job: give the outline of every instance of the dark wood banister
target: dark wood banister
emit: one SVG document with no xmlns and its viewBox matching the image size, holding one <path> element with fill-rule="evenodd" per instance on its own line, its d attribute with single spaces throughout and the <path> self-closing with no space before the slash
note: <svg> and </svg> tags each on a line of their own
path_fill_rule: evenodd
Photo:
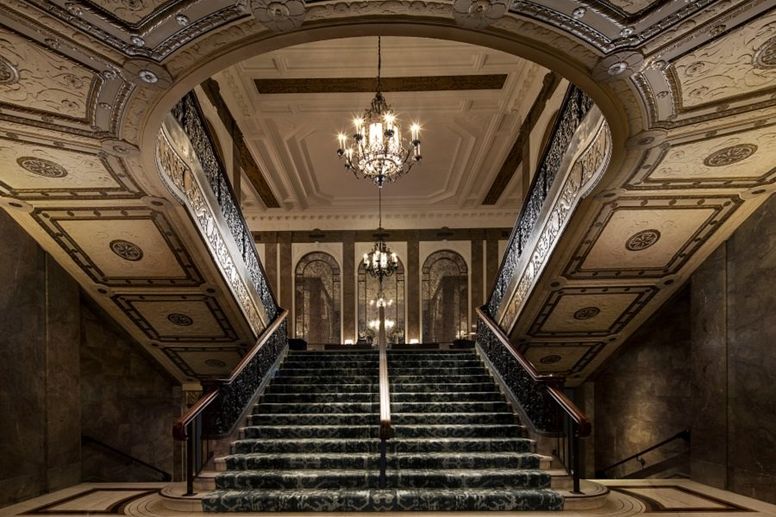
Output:
<svg viewBox="0 0 776 517">
<path fill-rule="evenodd" d="M 392 422 L 390 402 L 390 391 L 388 370 L 387 361 L 387 354 L 385 344 L 381 344 L 379 352 L 379 376 L 380 410 L 380 427 L 379 436 L 382 441 L 393 437 L 394 431 L 392 427 Z"/>
<path fill-rule="evenodd" d="M 215 380 L 216 385 L 224 385 L 232 383 L 240 374 L 279 327 L 286 318 L 289 311 L 283 308 L 273 322 L 264 330 L 254 346 L 249 353 L 244 356 L 241 360 L 233 369 L 229 377 Z M 219 388 L 216 386 L 199 398 L 196 403 L 189 408 L 187 412 L 178 419 L 174 425 L 173 430 L 173 435 L 176 440 L 186 440 L 187 436 L 186 430 L 189 424 L 203 412 L 219 395 Z"/>
<path fill-rule="evenodd" d="M 563 376 L 551 374 L 540 374 L 533 365 L 522 353 L 518 351 L 509 338 L 488 314 L 486 305 L 476 309 L 477 314 L 483 322 L 487 326 L 523 369 L 535 382 L 545 385 L 547 392 L 558 405 L 563 412 L 578 426 L 578 437 L 584 437 L 589 436 L 591 431 L 591 424 L 584 414 L 563 392 L 561 388 L 566 380 Z"/>
<path fill-rule="evenodd" d="M 626 463 L 631 460 L 636 459 L 645 454 L 676 440 L 681 439 L 689 442 L 691 438 L 691 432 L 688 428 L 679 432 L 673 436 L 664 440 L 613 464 L 603 469 L 596 471 L 596 477 L 604 478 L 607 471 Z"/>
</svg>

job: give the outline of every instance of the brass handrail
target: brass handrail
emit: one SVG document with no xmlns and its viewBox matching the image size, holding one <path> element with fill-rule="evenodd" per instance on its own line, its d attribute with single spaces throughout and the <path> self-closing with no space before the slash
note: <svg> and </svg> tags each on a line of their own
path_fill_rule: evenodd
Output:
<svg viewBox="0 0 776 517">
<path fill-rule="evenodd" d="M 394 432 L 391 421 L 390 392 L 387 358 L 387 353 L 384 344 L 381 344 L 379 352 L 379 383 L 380 405 L 380 430 L 379 435 L 381 439 L 387 439 L 392 438 Z"/>
<path fill-rule="evenodd" d="M 530 377 L 534 381 L 544 385 L 551 398 L 557 403 L 559 407 L 578 427 L 579 438 L 589 436 L 591 429 L 591 424 L 585 415 L 563 392 L 561 388 L 566 380 L 563 376 L 552 374 L 540 374 L 533 365 L 522 353 L 518 351 L 509 338 L 489 315 L 485 305 L 476 309 L 478 316 Z"/>
</svg>

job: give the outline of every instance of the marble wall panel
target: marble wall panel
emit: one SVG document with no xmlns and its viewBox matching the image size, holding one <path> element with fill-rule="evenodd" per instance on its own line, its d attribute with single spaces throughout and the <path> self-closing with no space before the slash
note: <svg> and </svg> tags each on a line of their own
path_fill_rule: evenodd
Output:
<svg viewBox="0 0 776 517">
<path fill-rule="evenodd" d="M 726 480 L 728 419 L 727 386 L 727 344 L 726 245 L 721 245 L 694 274 L 691 281 L 691 304 L 692 348 L 691 353 L 692 375 L 692 408 L 691 476 L 696 480 L 718 488 L 725 488 Z"/>
<path fill-rule="evenodd" d="M 154 360 L 146 356 L 135 342 L 91 301 L 85 301 L 82 310 L 81 326 L 82 332 L 80 363 L 81 373 L 82 433 L 172 474 L 174 469 L 174 442 L 171 433 L 172 425 L 181 412 L 181 392 L 177 382 L 160 369 Z M 98 446 L 84 444 L 82 473 L 84 481 L 159 481 L 159 476 L 149 469 L 132 464 Z"/>
<path fill-rule="evenodd" d="M 78 391 L 78 289 L 74 281 L 49 258 L 26 233 L 4 212 L 0 210 L 0 242 L 9 244 L 3 247 L 0 256 L 0 346 L 0 434 L 0 507 L 78 483 L 80 479 L 80 413 Z"/>
<path fill-rule="evenodd" d="M 685 289 L 659 311 L 623 345 L 620 352 L 609 361 L 595 378 L 595 470 L 601 470 L 689 428 L 690 417 L 686 409 L 690 401 L 690 356 L 689 291 Z M 686 445 L 682 440 L 678 440 L 644 457 L 647 467 L 686 451 Z M 606 474 L 617 477 L 639 470 L 639 464 L 634 460 L 624 466 Z"/>
</svg>

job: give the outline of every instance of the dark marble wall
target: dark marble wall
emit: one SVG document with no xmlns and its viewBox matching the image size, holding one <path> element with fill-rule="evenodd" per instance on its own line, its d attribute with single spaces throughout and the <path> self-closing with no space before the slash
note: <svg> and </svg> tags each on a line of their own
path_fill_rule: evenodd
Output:
<svg viewBox="0 0 776 517">
<path fill-rule="evenodd" d="M 115 323 L 106 316 L 89 300 L 82 307 L 81 371 L 82 432 L 115 448 L 173 475 L 176 444 L 171 435 L 172 424 L 181 413 L 182 397 L 179 384 L 167 374 Z M 159 476 L 147 468 L 130 463 L 100 446 L 85 444 L 82 451 L 83 477 L 85 481 L 141 481 L 160 480 Z"/>
<path fill-rule="evenodd" d="M 595 419 L 594 453 L 595 470 L 601 470 L 689 428 L 690 415 L 687 409 L 691 399 L 690 386 L 690 294 L 688 289 L 683 289 L 632 336 L 594 377 Z M 644 456 L 648 467 L 685 452 L 687 448 L 685 441 L 679 440 Z M 634 460 L 624 466 L 607 472 L 607 476 L 618 477 L 639 470 L 639 463 Z"/>
<path fill-rule="evenodd" d="M 0 210 L 0 242 L 4 244 L 0 256 L 0 341 L 0 474 L 0 507 L 50 491 L 70 486 L 80 481 L 80 412 L 78 346 L 79 310 L 77 285 L 4 211 Z"/>
<path fill-rule="evenodd" d="M 772 312 L 776 302 L 776 198 L 772 198 L 743 224 L 728 241 L 713 254 L 692 278 L 693 362 L 694 403 L 693 412 L 692 476 L 699 481 L 771 502 L 776 503 L 776 360 L 776 319 Z"/>
</svg>

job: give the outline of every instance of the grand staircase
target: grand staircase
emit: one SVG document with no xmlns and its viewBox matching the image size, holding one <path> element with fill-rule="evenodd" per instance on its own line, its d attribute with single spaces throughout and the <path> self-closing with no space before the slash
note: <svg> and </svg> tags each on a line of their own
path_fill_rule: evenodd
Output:
<svg viewBox="0 0 776 517">
<path fill-rule="evenodd" d="M 471 351 L 390 351 L 388 356 L 395 438 L 389 440 L 386 488 L 379 489 L 379 452 L 378 353 L 373 351 L 331 352 L 291 352 L 259 401 L 240 439 L 232 444 L 232 454 L 218 461 L 218 466 L 226 470 L 216 476 L 216 490 L 202 499 L 205 511 L 459 511 L 562 510 L 563 498 L 549 488 L 550 476 L 539 469 L 540 457 L 533 452 L 535 444 L 529 439 L 477 355 Z"/>
</svg>

